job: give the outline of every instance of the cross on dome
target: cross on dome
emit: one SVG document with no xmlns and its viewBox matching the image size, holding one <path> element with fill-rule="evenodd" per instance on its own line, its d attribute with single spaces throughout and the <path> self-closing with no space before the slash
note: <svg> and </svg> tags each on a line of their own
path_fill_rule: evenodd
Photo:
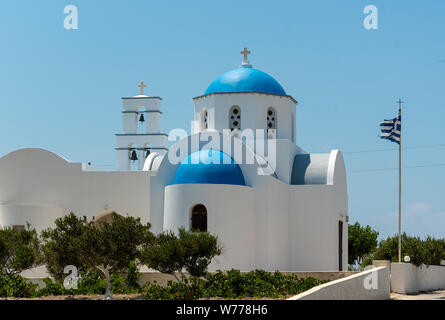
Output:
<svg viewBox="0 0 445 320">
<path fill-rule="evenodd" d="M 252 53 L 251 52 L 247 47 L 244 47 L 244 50 L 239 53 L 243 55 L 243 63 L 242 61 L 241 67 L 247 67 L 251 68 L 252 67 L 249 61 L 248 60 L 248 55 Z"/>
<path fill-rule="evenodd" d="M 138 89 L 139 87 L 141 91 L 141 95 L 144 95 L 144 88 L 148 87 L 147 86 L 142 80 L 140 83 L 140 84 L 137 85 Z"/>
</svg>

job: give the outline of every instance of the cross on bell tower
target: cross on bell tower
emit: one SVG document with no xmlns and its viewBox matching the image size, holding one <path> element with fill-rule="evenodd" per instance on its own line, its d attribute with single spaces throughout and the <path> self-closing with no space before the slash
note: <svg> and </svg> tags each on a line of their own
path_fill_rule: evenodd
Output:
<svg viewBox="0 0 445 320">
<path fill-rule="evenodd" d="M 140 83 L 140 84 L 137 85 L 138 89 L 139 87 L 141 91 L 141 95 L 144 95 L 144 88 L 148 87 L 147 86 L 142 80 Z"/>
<path fill-rule="evenodd" d="M 239 53 L 243 55 L 243 61 L 241 65 L 241 67 L 245 67 L 252 68 L 252 66 L 248 60 L 248 55 L 252 53 L 251 52 L 247 47 L 244 47 L 244 50 Z"/>
</svg>

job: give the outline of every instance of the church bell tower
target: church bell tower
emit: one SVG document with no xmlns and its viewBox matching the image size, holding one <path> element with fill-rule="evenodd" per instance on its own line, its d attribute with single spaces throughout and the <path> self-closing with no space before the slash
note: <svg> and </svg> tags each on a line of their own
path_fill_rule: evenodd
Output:
<svg viewBox="0 0 445 320">
<path fill-rule="evenodd" d="M 156 152 L 163 156 L 167 151 L 167 134 L 161 132 L 161 118 L 162 114 L 161 107 L 162 98 L 155 96 L 148 96 L 144 94 L 144 90 L 147 86 L 142 80 L 138 87 L 141 91 L 139 95 L 132 97 L 123 97 L 123 108 L 122 112 L 123 126 L 123 133 L 116 134 L 117 140 L 116 154 L 117 156 L 117 164 L 116 166 L 118 171 L 129 171 L 142 170 L 146 159 L 150 153 Z"/>
</svg>

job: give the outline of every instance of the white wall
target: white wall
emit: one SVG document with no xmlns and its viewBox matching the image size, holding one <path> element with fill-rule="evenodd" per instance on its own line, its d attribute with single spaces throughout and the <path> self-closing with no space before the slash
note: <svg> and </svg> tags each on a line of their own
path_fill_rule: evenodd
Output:
<svg viewBox="0 0 445 320">
<path fill-rule="evenodd" d="M 414 293 L 420 291 L 425 291 L 445 289 L 445 266 L 429 266 L 423 265 L 419 267 L 409 263 L 391 263 L 391 291 L 398 293 Z"/>
<path fill-rule="evenodd" d="M 120 172 L 82 171 L 80 163 L 69 162 L 55 154 L 42 149 L 21 149 L 8 154 L 0 159 L 0 220 L 4 221 L 4 226 L 15 221 L 22 221 L 29 213 L 29 219 L 38 230 L 52 225 L 55 216 L 72 211 L 78 215 L 84 215 L 91 217 L 113 210 L 121 214 L 129 214 L 140 218 L 145 222 L 149 221 L 149 173 L 144 171 L 136 172 Z"/>
<path fill-rule="evenodd" d="M 291 120 L 295 116 L 296 102 L 288 96 L 284 96 L 259 93 L 216 93 L 194 98 L 194 121 L 201 121 L 200 113 L 205 107 L 208 112 L 208 120 L 209 128 L 221 132 L 225 129 L 229 129 L 229 112 L 231 107 L 236 105 L 240 107 L 241 111 L 241 131 L 247 128 L 254 129 L 263 129 L 266 133 L 267 125 L 267 109 L 272 106 L 276 111 L 277 139 L 292 139 L 292 124 L 296 122 Z"/>
<path fill-rule="evenodd" d="M 313 288 L 293 297 L 287 300 L 389 300 L 390 296 L 390 287 L 389 274 L 387 268 L 383 267 L 379 267 L 340 279 L 329 282 Z M 372 281 L 376 281 L 377 286 L 372 286 Z"/>
<path fill-rule="evenodd" d="M 52 221 L 52 222 L 59 218 L 63 216 L 67 213 L 63 207 L 46 206 L 36 205 L 0 205 L 0 228 L 4 227 L 8 227 L 16 225 L 25 226 L 29 223 L 33 227 L 35 227 L 39 230 L 43 229 L 47 227 L 46 223 Z"/>
<path fill-rule="evenodd" d="M 191 208 L 197 204 L 203 204 L 207 210 L 208 231 L 218 236 L 224 247 L 223 254 L 214 262 L 210 265 L 209 270 L 213 271 L 219 269 L 230 269 L 251 270 L 254 265 L 255 244 L 254 239 L 254 213 L 253 189 L 247 186 L 215 184 L 183 184 L 165 186 L 165 200 L 164 229 L 175 231 L 182 226 L 190 230 Z"/>
<path fill-rule="evenodd" d="M 254 239 L 254 246 L 250 247 L 241 242 L 237 245 L 246 252 L 254 251 L 254 263 L 250 268 L 259 268 L 272 271 L 276 270 L 295 271 L 339 271 L 338 221 L 343 221 L 343 270 L 347 270 L 347 203 L 346 182 L 343 159 L 340 152 L 335 151 L 331 153 L 327 172 L 329 185 L 290 185 L 270 176 L 258 175 L 258 163 L 248 164 L 238 162 L 242 171 L 247 185 L 253 188 L 252 200 L 245 198 L 235 201 L 232 196 L 223 196 L 217 201 L 227 201 L 243 205 L 251 205 L 254 209 L 253 229 Z M 207 190 L 197 193 L 185 190 L 196 190 L 188 185 L 180 188 L 183 195 L 167 195 L 167 190 L 177 190 L 175 186 L 169 186 L 173 181 L 177 166 L 168 160 L 169 153 L 175 154 L 178 149 L 186 150 L 177 161 L 179 162 L 189 154 L 203 147 L 203 143 L 196 143 L 193 150 L 192 139 L 196 134 L 180 141 L 172 147 L 164 157 L 155 176 L 151 179 L 150 198 L 159 200 L 152 201 L 150 209 L 153 225 L 171 226 L 170 221 L 177 219 L 175 212 L 183 213 L 184 208 L 190 208 L 190 203 L 182 204 L 187 197 L 202 202 L 216 197 L 206 194 Z M 217 132 L 205 133 L 213 139 L 221 140 L 220 147 L 231 137 Z M 239 140 L 233 140 L 244 152 L 252 154 L 251 150 Z M 236 189 L 237 185 L 228 187 Z"/>
</svg>

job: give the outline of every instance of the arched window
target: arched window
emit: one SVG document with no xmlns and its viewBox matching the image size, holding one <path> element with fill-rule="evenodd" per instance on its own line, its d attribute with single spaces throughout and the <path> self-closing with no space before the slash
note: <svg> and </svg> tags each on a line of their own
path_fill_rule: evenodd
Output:
<svg viewBox="0 0 445 320">
<path fill-rule="evenodd" d="M 205 206 L 201 204 L 197 204 L 192 208 L 191 215 L 191 225 L 190 229 L 205 232 L 207 231 L 207 210 Z"/>
<path fill-rule="evenodd" d="M 144 159 L 145 159 L 150 155 L 152 146 L 151 145 L 150 143 L 146 143 L 144 146 L 143 150 L 144 152 Z"/>
<path fill-rule="evenodd" d="M 276 112 L 274 108 L 270 107 L 269 107 L 267 111 L 267 129 L 276 129 Z"/>
<path fill-rule="evenodd" d="M 206 108 L 203 108 L 201 112 L 201 130 L 203 131 L 208 129 L 208 112 Z"/>
<path fill-rule="evenodd" d="M 267 120 L 267 135 L 269 139 L 275 139 L 276 137 L 276 112 L 274 108 L 273 107 L 269 107 L 267 110 L 266 118 Z"/>
<path fill-rule="evenodd" d="M 128 149 L 128 170 L 135 171 L 135 170 L 139 170 L 139 167 L 140 153 L 137 146 L 133 143 L 130 143 Z"/>
<path fill-rule="evenodd" d="M 146 108 L 144 107 L 142 107 L 137 110 L 137 124 L 138 122 L 137 129 L 138 127 L 137 132 L 140 133 L 147 133 Z"/>
<path fill-rule="evenodd" d="M 239 106 L 232 106 L 229 112 L 229 128 L 231 131 L 232 132 L 236 130 L 240 130 L 241 128 L 241 110 Z"/>
</svg>

